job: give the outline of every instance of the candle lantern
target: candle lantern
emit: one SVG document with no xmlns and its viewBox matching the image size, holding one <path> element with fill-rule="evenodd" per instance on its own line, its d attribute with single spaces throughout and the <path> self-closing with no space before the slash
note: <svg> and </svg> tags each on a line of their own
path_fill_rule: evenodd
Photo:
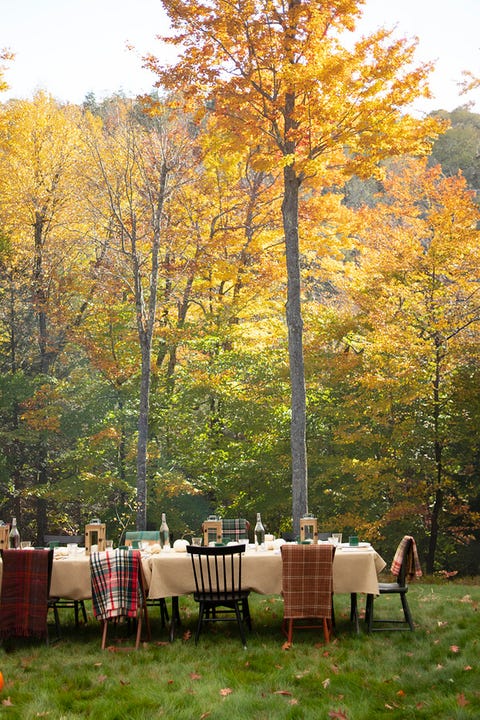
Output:
<svg viewBox="0 0 480 720">
<path fill-rule="evenodd" d="M 203 522 L 202 526 L 203 534 L 203 542 L 204 546 L 208 546 L 210 542 L 222 542 L 222 520 L 216 516 L 209 516 L 207 520 Z"/>
<path fill-rule="evenodd" d="M 315 544 L 319 543 L 318 542 L 318 522 L 316 518 L 309 514 L 305 514 L 300 520 L 300 539 L 302 542 L 309 541 Z"/>
<path fill-rule="evenodd" d="M 92 545 L 97 545 L 98 551 L 106 551 L 106 524 L 98 522 L 93 522 L 85 525 L 85 546 L 86 554 L 90 554 Z"/>
<path fill-rule="evenodd" d="M 7 524 L 1 524 L 0 527 L 0 549 L 7 549 L 9 546 L 9 538 L 10 526 Z"/>
</svg>

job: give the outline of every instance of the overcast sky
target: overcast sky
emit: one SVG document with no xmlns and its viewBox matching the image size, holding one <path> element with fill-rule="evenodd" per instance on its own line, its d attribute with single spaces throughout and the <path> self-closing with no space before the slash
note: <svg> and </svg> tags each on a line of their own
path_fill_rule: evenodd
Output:
<svg viewBox="0 0 480 720">
<path fill-rule="evenodd" d="M 0 100 L 15 97 L 31 98 L 37 89 L 45 89 L 60 100 L 80 103 L 90 91 L 99 99 L 121 90 L 128 95 L 151 91 L 155 80 L 154 76 L 142 68 L 141 57 L 150 52 L 158 56 L 166 52 L 155 36 L 168 30 L 168 24 L 160 0 L 47 0 L 0 0 L 0 49 L 9 49 L 17 55 L 5 75 L 11 89 L 0 96 Z M 361 28 L 370 31 L 382 25 L 396 28 L 395 33 L 411 38 L 418 36 L 420 40 L 418 59 L 436 61 L 436 69 L 431 81 L 433 101 L 421 101 L 415 109 L 421 112 L 441 108 L 451 110 L 469 100 L 478 102 L 473 109 L 480 113 L 480 91 L 467 97 L 459 95 L 458 83 L 462 80 L 462 70 L 469 70 L 480 77 L 480 0 L 366 0 Z"/>
</svg>

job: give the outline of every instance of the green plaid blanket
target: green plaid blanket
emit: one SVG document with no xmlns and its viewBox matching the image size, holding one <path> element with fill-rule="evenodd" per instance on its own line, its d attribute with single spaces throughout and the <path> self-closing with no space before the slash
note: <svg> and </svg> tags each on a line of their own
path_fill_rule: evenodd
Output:
<svg viewBox="0 0 480 720">
<path fill-rule="evenodd" d="M 222 519 L 222 538 L 232 541 L 236 541 L 242 539 L 248 539 L 248 532 L 249 524 L 247 520 L 243 518 L 238 518 L 236 519 Z"/>
<path fill-rule="evenodd" d="M 141 555 L 139 550 L 122 550 L 118 549 L 114 551 L 98 552 L 91 553 L 90 559 L 92 596 L 92 604 L 95 617 L 101 620 L 106 620 L 118 617 L 136 617 L 138 610 L 142 604 L 142 590 L 140 581 L 141 563 Z"/>
</svg>

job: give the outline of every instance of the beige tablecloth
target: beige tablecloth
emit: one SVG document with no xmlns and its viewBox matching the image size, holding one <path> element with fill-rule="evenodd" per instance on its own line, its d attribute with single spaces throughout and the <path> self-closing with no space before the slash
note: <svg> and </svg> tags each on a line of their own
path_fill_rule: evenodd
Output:
<svg viewBox="0 0 480 720">
<path fill-rule="evenodd" d="M 194 592 L 194 581 L 190 555 L 172 551 L 144 557 L 142 563 L 150 598 L 174 597 Z M 336 550 L 334 562 L 334 593 L 367 593 L 378 594 L 378 574 L 385 566 L 383 559 L 371 548 L 360 548 L 353 550 L 341 547 Z M 54 559 L 50 593 L 52 597 L 61 597 L 77 600 L 90 599 L 91 593 L 89 556 L 82 554 Z M 262 552 L 248 551 L 243 557 L 242 565 L 243 585 L 253 591 L 262 594 L 281 594 L 282 563 L 280 554 L 272 551 Z M 0 583 L 2 566 L 0 562 Z"/>
<path fill-rule="evenodd" d="M 335 593 L 365 593 L 378 594 L 378 573 L 387 565 L 373 548 L 348 549 L 337 548 L 335 555 L 333 568 Z M 158 598 L 184 595 L 194 591 L 194 581 L 190 556 L 184 553 L 169 552 L 150 557 L 149 562 L 151 570 L 149 577 L 149 598 Z M 282 562 L 280 554 L 272 551 L 261 552 L 249 551 L 243 556 L 242 567 L 242 586 L 260 594 L 281 594 Z"/>
</svg>

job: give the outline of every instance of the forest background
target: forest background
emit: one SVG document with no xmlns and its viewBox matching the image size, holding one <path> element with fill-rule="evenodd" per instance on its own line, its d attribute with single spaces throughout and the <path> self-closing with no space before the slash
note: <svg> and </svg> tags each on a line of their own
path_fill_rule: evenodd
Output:
<svg viewBox="0 0 480 720">
<path fill-rule="evenodd" d="M 0 108 L 0 518 L 17 517 L 22 535 L 40 541 L 46 532 L 78 532 L 93 517 L 102 517 L 115 540 L 136 523 L 139 419 L 146 416 L 147 525 L 157 528 L 165 511 L 174 537 L 197 532 L 209 512 L 251 519 L 259 511 L 270 532 L 291 532 L 290 398 L 285 300 L 286 276 L 278 173 L 262 168 L 258 148 L 241 144 L 225 153 L 224 129 L 211 106 L 200 116 L 186 112 L 176 93 L 161 93 L 148 101 L 115 95 L 99 103 L 90 95 L 81 106 L 61 104 L 42 91 L 30 101 L 8 100 Z M 382 174 L 341 180 L 335 171 L 320 189 L 306 182 L 300 195 L 302 297 L 307 407 L 309 510 L 318 518 L 321 531 L 354 530 L 389 555 L 403 533 L 415 535 L 428 572 L 480 574 L 479 301 L 478 209 L 480 117 L 465 108 L 435 115 L 451 123 L 425 157 L 403 154 L 381 162 Z M 142 407 L 145 367 L 151 384 L 150 403 Z"/>
</svg>

